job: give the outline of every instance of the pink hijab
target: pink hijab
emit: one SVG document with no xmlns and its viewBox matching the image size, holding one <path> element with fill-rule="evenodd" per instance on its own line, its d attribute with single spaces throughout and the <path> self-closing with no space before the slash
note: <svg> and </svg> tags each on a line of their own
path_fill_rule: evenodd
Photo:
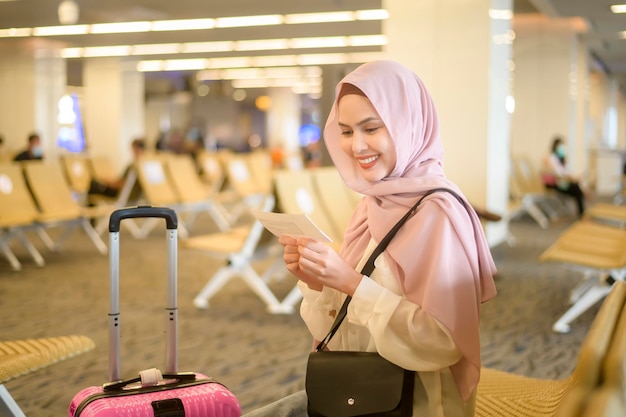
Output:
<svg viewBox="0 0 626 417">
<path fill-rule="evenodd" d="M 458 187 L 446 179 L 443 170 L 443 147 L 439 137 L 439 123 L 433 101 L 417 75 L 399 63 L 391 61 L 376 61 L 362 65 L 342 79 L 336 87 L 335 100 L 324 130 L 324 140 L 333 161 L 347 185 L 365 196 L 355 211 L 345 233 L 341 254 L 356 267 L 372 237 L 378 243 L 425 191 L 438 187 L 447 187 L 463 196 Z M 391 269 L 399 280 L 405 296 L 446 326 L 464 357 L 450 368 L 464 400 L 468 398 L 477 385 L 481 366 L 479 328 L 479 305 L 495 296 L 496 292 L 493 276 L 496 270 L 479 218 L 468 203 L 469 212 L 448 192 L 438 192 L 426 198 L 422 204 L 437 204 L 448 219 L 433 222 L 418 212 L 405 223 L 384 252 Z M 370 183 L 361 176 L 353 159 L 341 150 L 337 108 L 344 83 L 356 86 L 369 98 L 388 130 L 396 148 L 397 164 L 389 176 L 378 182 Z"/>
</svg>

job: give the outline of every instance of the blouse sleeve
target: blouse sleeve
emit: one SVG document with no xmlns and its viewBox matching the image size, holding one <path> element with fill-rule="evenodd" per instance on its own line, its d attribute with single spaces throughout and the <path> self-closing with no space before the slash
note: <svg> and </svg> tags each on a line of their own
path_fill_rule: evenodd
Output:
<svg viewBox="0 0 626 417">
<path fill-rule="evenodd" d="M 453 365 L 461 359 L 461 354 L 454 343 L 448 330 L 432 316 L 425 312 L 417 305 L 399 295 L 395 294 L 369 278 L 364 278 L 357 289 L 349 306 L 347 319 L 352 323 L 366 326 L 372 334 L 378 353 L 390 361 L 404 368 L 420 371 L 434 371 Z"/>
<path fill-rule="evenodd" d="M 341 305 L 341 293 L 334 289 L 324 286 L 322 291 L 311 290 L 306 284 L 300 281 L 298 285 L 303 297 L 300 309 L 300 313 L 314 339 L 320 341 L 325 337 L 334 321 L 337 313 Z"/>
<path fill-rule="evenodd" d="M 423 310 L 421 306 L 406 298 L 399 289 L 400 285 L 393 288 L 384 282 L 397 282 L 386 262 L 386 257 L 383 255 L 378 257 L 374 274 L 388 275 L 375 279 L 364 278 L 357 288 L 349 307 L 347 319 L 352 323 L 367 327 L 373 339 L 377 351 L 385 358 L 405 368 L 421 371 L 431 371 L 448 367 L 458 362 L 462 356 L 448 329 L 432 315 Z M 419 276 L 405 276 L 404 280 L 421 280 L 428 294 L 427 282 L 445 277 L 447 282 L 463 285 L 473 279 L 472 267 L 461 241 L 454 237 L 453 227 L 447 216 L 442 216 L 440 207 L 436 204 L 424 204 L 419 213 L 420 218 L 429 218 L 426 229 L 423 236 L 414 236 L 410 239 L 419 242 L 427 242 L 431 245 L 445 247 L 445 250 L 432 250 L 422 257 L 419 249 L 420 245 L 416 244 L 415 256 L 423 273 Z M 453 300 L 445 294 L 429 294 L 434 299 L 445 300 L 449 304 L 441 307 L 455 309 L 454 304 L 460 302 L 475 302 L 475 294 L 468 294 L 466 298 Z M 433 232 L 437 230 L 437 236 L 429 236 Z M 450 254 L 455 254 L 454 260 L 450 260 Z M 442 235 L 451 237 L 444 240 Z"/>
</svg>

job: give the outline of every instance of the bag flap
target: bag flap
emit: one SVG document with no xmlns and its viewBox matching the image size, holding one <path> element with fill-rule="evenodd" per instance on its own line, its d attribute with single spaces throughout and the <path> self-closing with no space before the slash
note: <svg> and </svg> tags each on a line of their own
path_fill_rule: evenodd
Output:
<svg viewBox="0 0 626 417">
<path fill-rule="evenodd" d="M 370 414 L 393 410 L 399 405 L 402 395 L 405 370 L 383 358 L 379 354 L 368 352 L 323 351 L 310 353 L 308 360 L 305 385 L 310 408 L 316 412 L 326 416 L 341 417 L 346 417 Z"/>
</svg>

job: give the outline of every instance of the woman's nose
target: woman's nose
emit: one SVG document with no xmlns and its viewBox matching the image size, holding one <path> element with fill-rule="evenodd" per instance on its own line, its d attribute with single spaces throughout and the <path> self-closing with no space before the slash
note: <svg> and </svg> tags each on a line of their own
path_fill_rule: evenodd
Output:
<svg viewBox="0 0 626 417">
<path fill-rule="evenodd" d="M 353 134 L 352 149 L 354 153 L 357 153 L 361 152 L 366 149 L 367 149 L 368 146 L 361 133 L 356 132 Z"/>
</svg>

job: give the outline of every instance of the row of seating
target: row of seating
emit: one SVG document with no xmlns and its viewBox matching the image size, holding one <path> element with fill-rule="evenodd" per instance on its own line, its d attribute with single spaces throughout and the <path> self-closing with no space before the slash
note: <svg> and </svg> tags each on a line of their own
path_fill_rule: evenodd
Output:
<svg viewBox="0 0 626 417">
<path fill-rule="evenodd" d="M 553 244 L 540 255 L 540 260 L 544 262 L 559 262 L 569 269 L 581 272 L 585 278 L 571 291 L 569 300 L 572 305 L 553 325 L 553 330 L 560 333 L 568 332 L 570 328 L 570 323 L 609 293 L 615 281 L 626 281 L 626 229 L 622 228 L 626 214 L 626 206 L 616 206 L 604 204 L 599 204 L 588 209 L 585 218 L 575 222 L 564 231 Z"/>
<path fill-rule="evenodd" d="M 224 264 L 208 281 L 194 299 L 195 306 L 199 308 L 208 308 L 210 299 L 232 278 L 239 277 L 259 296 L 266 305 L 270 313 L 279 314 L 291 314 L 302 296 L 295 285 L 281 302 L 268 285 L 272 278 L 284 279 L 286 272 L 283 265 L 281 248 L 277 247 L 275 238 L 263 239 L 268 233 L 257 219 L 250 219 L 250 221 L 231 230 L 191 237 L 181 241 L 182 248 L 201 252 L 212 257 L 224 260 Z M 300 213 L 306 214 L 330 237 L 335 248 L 339 248 L 349 216 L 360 196 L 345 186 L 335 167 L 322 167 L 295 171 L 287 170 L 274 170 L 271 176 L 270 187 L 258 207 L 262 211 L 274 211 L 293 214 Z M 251 264 L 261 257 L 269 260 L 267 269 L 259 275 Z M 265 250 L 259 250 L 263 242 Z"/>
<path fill-rule="evenodd" d="M 80 205 L 73 196 L 72 191 L 65 179 L 61 167 L 58 163 L 47 163 L 39 161 L 28 161 L 19 163 L 0 163 L 0 249 L 14 270 L 21 270 L 21 263 L 10 248 L 11 241 L 17 240 L 22 243 L 38 266 L 43 266 L 45 262 L 43 257 L 36 247 L 26 236 L 26 232 L 34 231 L 50 251 L 58 251 L 65 240 L 74 229 L 80 227 L 102 255 L 108 253 L 108 248 L 92 225 L 90 220 L 106 218 L 112 210 L 112 206 L 85 207 Z M 55 242 L 47 231 L 52 228 L 63 228 L 64 232 Z"/>
<path fill-rule="evenodd" d="M 566 379 L 554 380 L 532 378 L 483 367 L 477 392 L 476 417 L 534 417 L 543 416 L 566 417 L 614 417 L 626 415 L 626 283 L 619 281 L 613 287 L 597 314 L 580 348 L 575 369 Z"/>
<path fill-rule="evenodd" d="M 198 156 L 198 164 L 188 155 L 178 155 L 163 153 L 146 155 L 132 164 L 123 187 L 116 197 L 88 194 L 93 181 L 105 182 L 117 176 L 106 158 L 83 155 L 64 155 L 57 160 L 45 161 L 7 162 L 0 164 L 0 251 L 8 260 L 13 270 L 21 270 L 21 263 L 10 247 L 14 241 L 24 245 L 37 265 L 45 265 L 44 258 L 25 234 L 31 230 L 38 234 L 49 249 L 58 250 L 67 233 L 54 243 L 46 231 L 48 227 L 66 225 L 69 231 L 74 224 L 80 226 L 104 255 L 108 249 L 100 237 L 106 229 L 109 215 L 114 209 L 131 205 L 144 204 L 173 207 L 181 216 L 181 237 L 189 236 L 188 230 L 200 214 L 207 212 L 219 230 L 227 231 L 252 207 L 260 201 L 260 195 L 267 194 L 271 186 L 271 160 L 266 153 L 236 154 L 229 152 L 212 153 L 204 152 Z M 143 222 L 128 221 L 123 224 L 136 238 L 145 238 L 157 222 L 148 220 Z"/>
<path fill-rule="evenodd" d="M 557 416 L 604 417 L 626 415 L 626 292 L 626 231 L 623 227 L 626 223 L 626 207 L 609 204 L 597 204 L 587 209 L 585 218 L 575 222 L 564 231 L 555 242 L 539 256 L 542 262 L 558 262 L 570 269 L 583 272 L 584 278 L 571 292 L 569 298 L 571 306 L 553 325 L 553 330 L 562 333 L 568 332 L 572 321 L 606 296 L 605 301 L 597 314 L 581 348 L 575 370 L 569 378 L 557 381 L 545 381 L 514 376 L 501 377 L 498 372 L 487 371 L 483 373 L 483 395 L 478 397 L 485 402 L 503 404 L 515 411 L 506 415 L 524 416 L 553 415 Z M 500 415 L 486 410 L 482 416 Z"/>
</svg>

